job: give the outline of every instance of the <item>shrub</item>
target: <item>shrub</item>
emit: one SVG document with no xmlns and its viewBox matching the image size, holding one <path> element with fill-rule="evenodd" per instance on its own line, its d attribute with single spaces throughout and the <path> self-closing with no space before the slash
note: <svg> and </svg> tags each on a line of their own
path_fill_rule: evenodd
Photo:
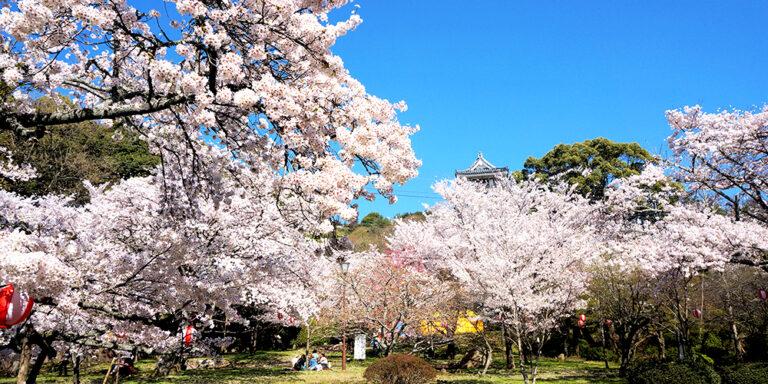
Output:
<svg viewBox="0 0 768 384">
<path fill-rule="evenodd" d="M 723 384 L 768 384 L 768 364 L 762 363 L 755 363 L 751 364 L 746 364 L 728 367 L 723 370 L 722 379 L 723 377 Z"/>
<path fill-rule="evenodd" d="M 695 359 L 700 360 L 705 363 L 711 366 L 715 365 L 715 363 L 714 359 L 705 354 L 697 352 L 694 352 Z"/>
<path fill-rule="evenodd" d="M 693 384 L 720 384 L 721 380 L 719 376 L 712 366 L 704 362 L 665 362 L 647 361 L 632 366 L 629 371 L 628 378 L 628 384 L 676 384 L 680 383 Z"/>
<path fill-rule="evenodd" d="M 437 372 L 431 365 L 424 360 L 416 356 L 401 354 L 396 354 L 380 359 L 372 364 L 365 370 L 364 375 L 365 379 L 370 383 L 377 384 L 423 384 L 431 382 L 436 378 Z"/>
<path fill-rule="evenodd" d="M 709 332 L 705 334 L 703 339 L 699 348 L 700 353 L 704 354 L 720 364 L 726 361 L 729 357 L 730 353 L 728 349 L 724 344 L 721 338 L 715 333 Z"/>
<path fill-rule="evenodd" d="M 605 348 L 599 345 L 597 346 L 590 346 L 586 340 L 581 340 L 579 343 L 579 356 L 584 359 L 590 361 L 604 361 L 606 358 L 610 361 L 616 361 L 617 357 L 611 349 Z"/>
</svg>

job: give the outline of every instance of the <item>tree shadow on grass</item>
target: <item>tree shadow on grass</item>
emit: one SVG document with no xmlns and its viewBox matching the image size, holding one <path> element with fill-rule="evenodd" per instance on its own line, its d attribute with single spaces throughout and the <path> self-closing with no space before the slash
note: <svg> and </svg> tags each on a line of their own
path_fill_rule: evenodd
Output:
<svg viewBox="0 0 768 384">
<path fill-rule="evenodd" d="M 226 360 L 236 366 L 256 366 L 263 367 L 270 366 L 274 367 L 281 366 L 288 366 L 289 363 L 280 355 L 265 351 L 260 351 L 250 354 L 245 354 L 227 355 Z"/>
<path fill-rule="evenodd" d="M 257 382 L 267 382 L 282 377 L 288 380 L 293 377 L 298 377 L 298 372 L 285 369 L 278 369 L 266 367 L 225 367 L 223 368 L 199 369 L 183 371 L 179 374 L 157 379 L 148 378 L 137 381 L 144 383 L 162 382 L 183 383 L 205 383 L 246 382 L 250 383 Z"/>
<path fill-rule="evenodd" d="M 576 369 L 569 367 L 570 369 L 559 370 L 555 372 L 540 372 L 537 378 L 537 382 L 546 383 L 557 383 L 562 384 L 575 383 L 582 384 L 586 383 L 595 384 L 623 384 L 627 382 L 618 376 L 618 371 L 614 369 L 608 369 L 593 367 L 580 367 Z M 484 377 L 470 378 L 442 378 L 437 381 L 438 384 L 480 384 L 513 383 L 522 383 L 523 379 L 519 371 L 506 370 L 502 370 L 491 372 L 490 370 L 488 375 Z M 458 371 L 452 373 L 456 374 L 462 372 Z"/>
<path fill-rule="evenodd" d="M 548 382 L 564 383 L 573 382 L 578 382 L 582 383 L 584 382 L 598 384 L 622 384 L 626 381 L 614 374 L 602 374 L 598 372 L 590 372 L 592 373 L 576 374 L 568 374 L 560 375 L 557 377 L 537 378 L 537 382 L 547 383 Z"/>
<path fill-rule="evenodd" d="M 458 380 L 452 380 L 448 381 L 444 380 L 439 380 L 438 379 L 437 384 L 485 384 L 490 383 L 493 381 L 488 381 L 472 379 L 460 379 Z"/>
<path fill-rule="evenodd" d="M 294 376 L 298 382 L 299 372 L 291 370 L 288 363 L 279 355 L 258 352 L 253 354 L 242 354 L 225 356 L 229 366 L 190 369 L 165 377 L 152 378 L 148 372 L 133 378 L 133 382 L 146 383 L 204 383 L 237 382 L 247 383 L 260 382 L 267 382 L 277 380 L 293 381 Z"/>
</svg>

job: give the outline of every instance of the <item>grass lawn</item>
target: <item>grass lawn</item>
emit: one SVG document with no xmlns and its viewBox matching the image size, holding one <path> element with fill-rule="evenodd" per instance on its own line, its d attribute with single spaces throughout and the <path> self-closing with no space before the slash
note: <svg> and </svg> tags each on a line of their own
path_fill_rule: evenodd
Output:
<svg viewBox="0 0 768 384">
<path fill-rule="evenodd" d="M 123 383 L 188 384 L 219 383 L 242 384 L 249 383 L 265 383 L 276 384 L 299 383 L 315 384 L 326 383 L 366 383 L 362 376 L 365 369 L 372 361 L 350 363 L 346 372 L 339 371 L 340 358 L 338 354 L 329 356 L 334 370 L 318 372 L 296 372 L 288 370 L 290 358 L 299 352 L 261 352 L 251 355 L 230 355 L 225 358 L 230 363 L 230 367 L 188 370 L 179 374 L 160 379 L 152 379 L 150 375 L 154 367 L 154 360 L 143 360 L 136 365 L 141 374 L 126 380 L 119 380 Z M 593 362 L 578 360 L 561 361 L 550 359 L 546 359 L 541 362 L 539 380 L 543 383 L 560 383 L 575 384 L 598 383 L 623 383 L 616 375 L 615 367 L 605 371 L 602 362 Z M 479 376 L 476 371 L 450 372 L 441 372 L 438 378 L 438 383 L 472 384 L 477 383 L 523 383 L 519 371 L 506 371 L 501 361 L 495 361 L 487 376 Z M 106 364 L 87 367 L 82 378 L 82 384 L 101 383 L 107 368 Z M 48 373 L 46 368 L 37 383 L 71 383 L 71 377 L 57 377 L 55 373 Z M 0 378 L 0 384 L 14 383 L 14 378 Z"/>
</svg>

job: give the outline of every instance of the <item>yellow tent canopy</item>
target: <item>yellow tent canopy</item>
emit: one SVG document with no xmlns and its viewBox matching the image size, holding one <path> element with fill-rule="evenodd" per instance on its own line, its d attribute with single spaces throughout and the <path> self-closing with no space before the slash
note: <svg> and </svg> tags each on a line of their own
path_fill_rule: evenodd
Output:
<svg viewBox="0 0 768 384">
<path fill-rule="evenodd" d="M 484 327 L 483 321 L 472 310 L 468 310 L 463 314 L 459 314 L 455 322 L 455 330 L 453 330 L 453 334 L 469 334 L 483 331 Z M 449 324 L 443 325 L 441 319 L 446 319 L 446 317 L 439 313 L 433 314 L 434 320 L 421 320 L 421 333 L 424 335 L 429 335 L 437 333 L 445 334 L 449 334 L 453 324 Z"/>
</svg>

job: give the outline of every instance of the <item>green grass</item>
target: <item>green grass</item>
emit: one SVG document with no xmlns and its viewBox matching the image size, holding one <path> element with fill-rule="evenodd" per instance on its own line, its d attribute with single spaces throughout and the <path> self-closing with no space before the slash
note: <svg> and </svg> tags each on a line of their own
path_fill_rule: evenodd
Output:
<svg viewBox="0 0 768 384">
<path fill-rule="evenodd" d="M 229 355 L 225 357 L 231 366 L 222 368 L 189 370 L 160 379 L 154 379 L 150 377 L 154 367 L 154 360 L 143 360 L 136 364 L 141 373 L 120 383 L 189 384 L 218 383 L 238 384 L 253 383 L 285 384 L 294 383 L 319 384 L 364 383 L 363 374 L 366 367 L 372 363 L 372 359 L 362 362 L 351 362 L 345 372 L 339 370 L 340 358 L 338 353 L 329 356 L 334 369 L 329 371 L 313 372 L 296 372 L 289 370 L 290 358 L 299 352 L 261 352 L 251 355 Z M 594 362 L 572 359 L 561 361 L 550 359 L 543 359 L 540 365 L 538 381 L 542 383 L 583 384 L 592 383 L 624 383 L 616 375 L 615 367 L 605 371 L 602 362 Z M 438 377 L 438 383 L 470 384 L 491 383 L 523 383 L 522 378 L 518 370 L 510 371 L 503 369 L 503 362 L 496 360 L 486 376 L 481 376 L 474 370 L 455 372 L 442 371 Z M 107 368 L 106 363 L 86 368 L 81 380 L 82 384 L 101 383 Z M 71 377 L 59 377 L 46 367 L 37 383 L 71 383 Z M 0 384 L 14 383 L 14 378 L 0 378 Z M 439 368 L 445 365 L 446 361 L 436 361 L 435 365 Z"/>
</svg>

